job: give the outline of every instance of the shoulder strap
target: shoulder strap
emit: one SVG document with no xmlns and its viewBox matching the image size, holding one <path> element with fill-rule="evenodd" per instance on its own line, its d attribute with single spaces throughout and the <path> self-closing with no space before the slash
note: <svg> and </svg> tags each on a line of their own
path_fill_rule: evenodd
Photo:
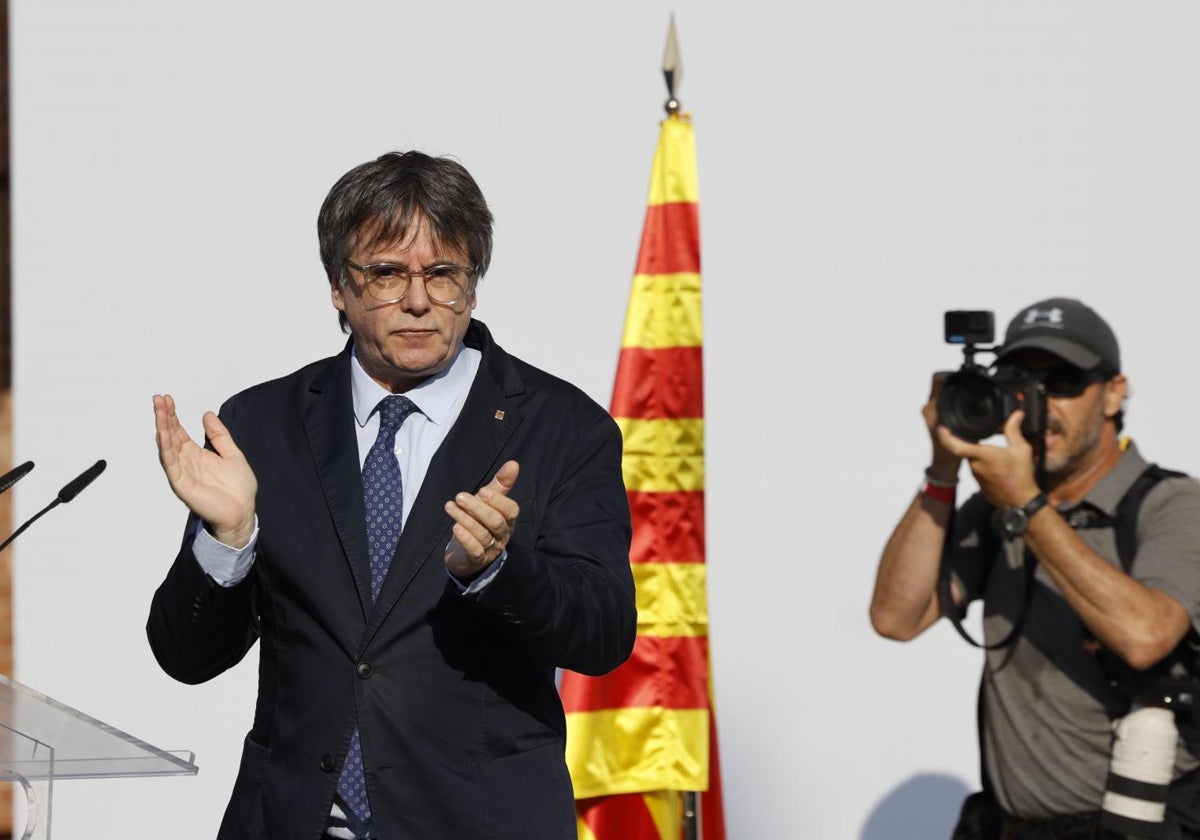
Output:
<svg viewBox="0 0 1200 840">
<path fill-rule="evenodd" d="M 1186 477 L 1186 473 L 1164 468 L 1152 463 L 1138 477 L 1126 492 L 1118 504 L 1114 518 L 1114 529 L 1118 558 L 1122 568 L 1128 575 L 1131 571 L 1137 548 L 1137 524 L 1140 508 L 1147 494 L 1164 478 L 1177 477 Z"/>
</svg>

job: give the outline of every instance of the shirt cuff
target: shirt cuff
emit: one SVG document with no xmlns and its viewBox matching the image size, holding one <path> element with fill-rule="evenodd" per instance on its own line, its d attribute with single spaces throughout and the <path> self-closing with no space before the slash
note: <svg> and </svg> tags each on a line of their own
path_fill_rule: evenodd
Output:
<svg viewBox="0 0 1200 840">
<path fill-rule="evenodd" d="M 193 552 L 201 568 L 219 585 L 226 588 L 233 587 L 246 578 L 252 568 L 259 529 L 257 517 L 255 515 L 254 528 L 249 541 L 245 547 L 240 549 L 232 547 L 220 542 L 207 531 L 202 521 L 198 523 L 193 543 Z"/>
<path fill-rule="evenodd" d="M 472 581 L 469 585 L 465 585 L 447 570 L 448 575 L 460 594 L 467 595 L 478 594 L 486 589 L 499 573 L 507 557 L 507 551 L 505 548 L 488 566 L 480 576 Z"/>
</svg>

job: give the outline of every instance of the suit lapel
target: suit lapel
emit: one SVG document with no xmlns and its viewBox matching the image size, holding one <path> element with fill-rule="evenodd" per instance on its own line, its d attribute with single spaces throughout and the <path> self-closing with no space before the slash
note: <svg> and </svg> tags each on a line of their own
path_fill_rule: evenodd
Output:
<svg viewBox="0 0 1200 840">
<path fill-rule="evenodd" d="M 353 413 L 353 401 L 350 384 L 350 356 L 348 348 L 310 387 L 310 400 L 305 413 L 304 426 L 321 485 L 365 615 L 371 603 L 369 584 L 369 557 L 366 534 L 361 473 Z"/>
</svg>

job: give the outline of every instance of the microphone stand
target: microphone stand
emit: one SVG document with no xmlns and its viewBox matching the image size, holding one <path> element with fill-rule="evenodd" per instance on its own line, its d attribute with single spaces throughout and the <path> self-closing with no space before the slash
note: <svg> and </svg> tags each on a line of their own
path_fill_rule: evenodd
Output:
<svg viewBox="0 0 1200 840">
<path fill-rule="evenodd" d="M 0 553 L 31 525 L 46 513 L 61 503 L 60 499 L 56 498 L 48 505 L 23 524 L 6 539 L 0 545 Z"/>
</svg>

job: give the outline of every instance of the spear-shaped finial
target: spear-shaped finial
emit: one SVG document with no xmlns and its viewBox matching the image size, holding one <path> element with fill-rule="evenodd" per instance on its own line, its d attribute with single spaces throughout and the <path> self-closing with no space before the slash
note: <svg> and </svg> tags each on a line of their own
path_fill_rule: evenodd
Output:
<svg viewBox="0 0 1200 840">
<path fill-rule="evenodd" d="M 676 89 L 681 83 L 683 69 L 678 47 L 674 16 L 672 12 L 670 19 L 669 30 L 663 60 L 663 70 L 669 97 L 665 104 L 665 108 L 668 115 L 677 115 L 680 111 L 681 105 L 676 96 Z"/>
</svg>

